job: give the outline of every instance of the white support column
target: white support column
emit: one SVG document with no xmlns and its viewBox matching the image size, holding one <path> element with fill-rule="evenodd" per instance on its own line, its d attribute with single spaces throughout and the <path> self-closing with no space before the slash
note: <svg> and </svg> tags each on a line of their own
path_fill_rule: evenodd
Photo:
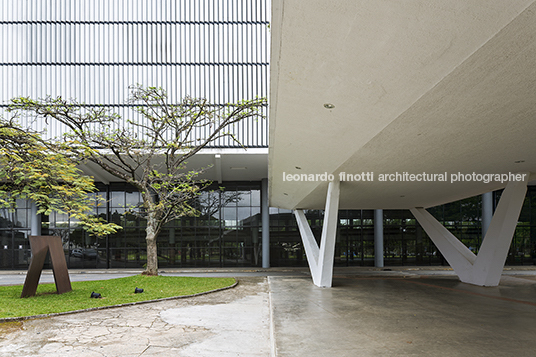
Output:
<svg viewBox="0 0 536 357">
<path fill-rule="evenodd" d="M 334 256 L 338 217 L 340 185 L 339 181 L 329 182 L 321 239 L 319 247 L 316 241 L 304 214 L 303 210 L 296 210 L 294 211 L 298 226 L 301 235 L 314 284 L 320 287 L 331 287 L 332 283 Z"/>
<path fill-rule="evenodd" d="M 526 172 L 526 181 L 513 181 L 509 182 L 502 194 L 490 224 L 488 231 L 485 236 L 479 251 L 477 261 L 474 265 L 474 277 L 476 285 L 495 286 L 499 284 L 500 279 L 511 243 L 515 231 L 526 194 L 529 174 Z"/>
<path fill-rule="evenodd" d="M 524 175 L 525 181 L 510 181 L 503 192 L 501 198 L 479 251 L 478 255 L 474 254 L 439 222 L 423 208 L 413 208 L 411 211 L 450 265 L 459 277 L 462 282 L 483 286 L 498 286 L 511 242 L 525 197 L 529 175 L 528 173 L 520 173 Z"/>
<path fill-rule="evenodd" d="M 37 214 L 38 208 L 35 202 L 31 201 L 30 206 L 30 235 L 35 236 L 40 236 L 41 234 L 41 216 Z"/>
<path fill-rule="evenodd" d="M 261 214 L 262 236 L 262 268 L 270 268 L 270 242 L 269 233 L 270 229 L 269 218 L 269 213 L 268 190 L 268 179 L 262 179 L 261 188 Z"/>
<path fill-rule="evenodd" d="M 482 237 L 485 237 L 491 223 L 491 222 L 493 215 L 493 192 L 487 192 L 482 195 L 482 217 L 481 221 L 482 229 Z"/>
<path fill-rule="evenodd" d="M 294 212 L 300 233 L 306 254 L 312 277 L 314 284 L 318 285 L 319 278 L 317 277 L 318 273 L 319 249 L 313 234 L 308 223 L 303 210 L 295 210 Z"/>
<path fill-rule="evenodd" d="M 214 159 L 214 167 L 215 171 L 216 181 L 221 184 L 223 180 L 222 177 L 222 163 L 221 154 L 215 154 Z"/>
<path fill-rule="evenodd" d="M 453 269 L 457 274 L 461 281 L 468 282 L 471 278 L 471 273 L 473 264 L 476 260 L 476 256 L 461 242 L 427 211 L 423 208 L 414 208 L 410 210 L 422 227 Z"/>
<path fill-rule="evenodd" d="M 375 267 L 384 267 L 384 247 L 383 224 L 383 209 L 375 209 L 374 212 L 374 255 Z"/>
</svg>

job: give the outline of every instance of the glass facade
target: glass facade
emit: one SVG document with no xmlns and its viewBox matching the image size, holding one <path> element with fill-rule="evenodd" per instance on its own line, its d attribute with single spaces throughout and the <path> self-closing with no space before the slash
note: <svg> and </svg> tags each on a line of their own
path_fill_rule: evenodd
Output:
<svg viewBox="0 0 536 357">
<path fill-rule="evenodd" d="M 241 182 L 231 183 L 215 186 L 203 193 L 192 203 L 199 212 L 197 216 L 187 217 L 173 221 L 165 225 L 158 237 L 158 255 L 160 267 L 193 267 L 256 266 L 260 264 L 260 183 Z M 103 238 L 91 237 L 80 228 L 77 223 L 60 214 L 53 214 L 46 219 L 42 226 L 42 234 L 58 235 L 62 237 L 69 268 L 142 268 L 146 261 L 145 234 L 146 220 L 130 213 L 128 207 L 138 205 L 141 201 L 140 194 L 125 184 L 112 184 L 107 186 L 102 186 L 99 195 L 107 196 L 107 205 L 95 208 L 95 213 L 125 228 L 114 235 Z"/>
<path fill-rule="evenodd" d="M 27 269 L 30 261 L 31 254 L 29 242 L 28 238 L 30 234 L 30 218 L 31 220 L 30 208 L 27 202 L 23 201 L 18 201 L 18 208 L 15 212 L 5 209 L 0 209 L 0 268 L 17 269 Z"/>
<path fill-rule="evenodd" d="M 408 210 L 384 210 L 384 266 L 425 265 L 448 265 L 426 233 Z M 335 251 L 335 266 L 374 266 L 374 212 L 370 210 L 340 210 Z M 482 242 L 481 210 L 482 198 L 477 196 L 428 209 L 430 213 L 476 254 Z M 307 266 L 305 253 L 294 217 L 290 211 L 270 208 L 271 266 Z M 523 207 L 507 259 L 506 265 L 533 265 L 536 261 L 536 187 L 529 186 Z M 305 212 L 312 231 L 318 242 L 322 233 L 323 211 L 310 210 Z M 500 197 L 501 191 L 496 191 L 494 195 L 495 207 Z"/>
<path fill-rule="evenodd" d="M 193 203 L 200 214 L 194 217 L 187 217 L 167 223 L 158 238 L 159 266 L 164 269 L 168 267 L 260 267 L 262 262 L 261 221 L 261 182 L 227 182 L 207 190 Z M 140 203 L 139 193 L 124 184 L 100 185 L 101 191 L 95 194 L 105 197 L 108 203 L 95 207 L 94 213 L 124 227 L 117 234 L 102 238 L 92 237 L 82 230 L 76 222 L 61 214 L 56 213 L 42 217 L 42 234 L 59 235 L 62 239 L 69 268 L 142 268 L 146 260 L 145 237 L 145 220 L 127 212 L 127 206 Z M 423 265 L 448 265 L 440 253 L 408 210 L 384 210 L 384 266 Z M 340 210 L 336 243 L 335 266 L 374 266 L 374 215 L 372 210 Z M 0 269 L 27 269 L 30 256 L 29 241 L 31 213 L 27 202 L 21 202 L 16 212 L 0 210 Z M 274 267 L 307 266 L 307 261 L 294 216 L 290 210 L 270 208 L 270 264 Z M 431 208 L 430 212 L 470 249 L 477 254 L 482 241 L 481 226 L 481 195 L 471 198 Z M 527 194 L 507 259 L 506 265 L 533 265 L 536 258 L 536 187 L 529 185 Z M 323 210 L 308 210 L 306 215 L 314 235 L 319 241 L 323 222 Z M 500 199 L 501 190 L 494 193 L 495 204 Z"/>
</svg>

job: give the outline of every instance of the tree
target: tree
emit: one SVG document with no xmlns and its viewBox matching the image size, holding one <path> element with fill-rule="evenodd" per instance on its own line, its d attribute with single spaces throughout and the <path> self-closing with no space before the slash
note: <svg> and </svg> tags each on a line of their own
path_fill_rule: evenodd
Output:
<svg viewBox="0 0 536 357">
<path fill-rule="evenodd" d="M 109 223 L 90 214 L 96 201 L 87 194 L 96 191 L 93 180 L 81 172 L 70 158 L 68 146 L 59 145 L 52 146 L 45 143 L 38 134 L 23 130 L 12 120 L 0 119 L 0 208 L 16 209 L 18 199 L 34 201 L 38 208 L 37 214 L 43 213 L 48 214 L 52 211 L 66 213 L 72 218 L 79 220 L 82 227 L 91 233 L 99 236 L 114 233 L 122 227 Z"/>
<path fill-rule="evenodd" d="M 198 178 L 207 168 L 186 169 L 186 162 L 208 144 L 223 136 L 235 137 L 228 131 L 233 124 L 248 118 L 263 118 L 260 109 L 266 105 L 266 99 L 262 98 L 221 106 L 213 105 L 206 100 L 186 97 L 178 104 L 170 103 L 166 92 L 162 88 L 146 87 L 132 86 L 129 103 L 133 105 L 135 115 L 127 120 L 103 107 L 86 107 L 77 102 L 51 97 L 39 100 L 21 97 L 13 99 L 11 110 L 30 112 L 39 118 L 58 121 L 70 130 L 61 138 L 51 139 L 54 144 L 69 145 L 78 162 L 87 160 L 96 164 L 109 173 L 135 187 L 141 193 L 143 204 L 136 213 L 147 219 L 146 235 L 147 251 L 147 266 L 145 275 L 158 275 L 157 245 L 156 239 L 163 226 L 167 223 L 182 216 L 194 215 L 198 212 L 189 204 L 209 183 Z"/>
</svg>

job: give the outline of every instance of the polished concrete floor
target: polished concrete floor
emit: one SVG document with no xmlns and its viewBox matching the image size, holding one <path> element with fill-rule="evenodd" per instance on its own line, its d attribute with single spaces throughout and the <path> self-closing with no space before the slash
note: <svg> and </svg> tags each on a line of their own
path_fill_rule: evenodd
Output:
<svg viewBox="0 0 536 357">
<path fill-rule="evenodd" d="M 500 287 L 478 287 L 462 283 L 454 276 L 413 275 L 401 276 L 375 276 L 354 274 L 340 275 L 341 269 L 331 289 L 321 289 L 313 286 L 308 278 L 270 277 L 277 356 L 521 356 L 536 356 L 536 282 L 533 275 L 504 275 Z"/>
<path fill-rule="evenodd" d="M 236 276 L 240 284 L 235 288 L 200 297 L 24 321 L 10 330 L 0 330 L 0 356 L 40 355 L 97 356 L 141 356 L 162 355 L 185 356 L 463 356 L 536 356 L 536 271 L 534 267 L 505 270 L 499 287 L 479 287 L 461 283 L 450 269 L 442 268 L 406 268 L 379 269 L 335 268 L 333 288 L 319 288 L 313 285 L 306 269 L 230 269 L 169 271 L 164 274 L 176 275 Z M 70 272 L 73 280 L 99 279 L 134 274 L 128 271 Z M 12 283 L 25 276 L 16 272 L 1 272 L 0 285 Z M 44 280 L 51 278 L 45 273 Z"/>
</svg>

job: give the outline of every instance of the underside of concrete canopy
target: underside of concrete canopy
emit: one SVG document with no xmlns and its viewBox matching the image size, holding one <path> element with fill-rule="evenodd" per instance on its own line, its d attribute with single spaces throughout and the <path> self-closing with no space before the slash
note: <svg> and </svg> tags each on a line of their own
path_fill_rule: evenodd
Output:
<svg viewBox="0 0 536 357">
<path fill-rule="evenodd" d="M 295 1 L 273 0 L 272 37 L 269 174 L 271 206 L 292 209 L 324 209 L 328 182 L 315 175 L 316 180 L 287 180 L 298 175 L 333 174 L 337 179 L 341 172 L 352 175 L 355 180 L 340 180 L 340 209 L 397 209 L 434 206 L 505 187 L 507 182 L 475 180 L 450 182 L 453 174 L 503 174 L 536 171 L 536 0 L 487 1 L 444 0 L 410 0 L 401 2 L 384 0 L 342 1 Z M 446 174 L 447 181 L 413 181 L 380 181 L 380 174 L 397 174 Z"/>
<path fill-rule="evenodd" d="M 185 170 L 204 170 L 199 178 L 213 181 L 220 184 L 224 181 L 259 181 L 267 176 L 268 149 L 264 148 L 207 148 L 202 150 L 187 161 Z M 111 182 L 119 181 L 118 178 L 105 171 L 94 163 L 88 162 L 81 166 L 81 168 L 85 174 L 93 176 L 96 181 L 107 184 Z M 153 163 L 156 167 L 164 162 L 165 158 L 163 155 L 154 158 Z"/>
<path fill-rule="evenodd" d="M 497 285 L 499 280 L 527 189 L 536 169 L 536 0 L 488 1 L 444 0 L 410 0 L 401 2 L 382 0 L 330 1 L 296 1 L 274 0 L 272 22 L 269 176 L 270 205 L 295 211 L 314 283 L 322 288 L 331 286 L 338 209 L 409 209 L 463 282 L 479 285 Z M 478 254 L 474 254 L 427 212 L 427 208 L 506 187 Z M 320 246 L 313 237 L 303 210 L 325 208 L 325 216 Z"/>
</svg>

